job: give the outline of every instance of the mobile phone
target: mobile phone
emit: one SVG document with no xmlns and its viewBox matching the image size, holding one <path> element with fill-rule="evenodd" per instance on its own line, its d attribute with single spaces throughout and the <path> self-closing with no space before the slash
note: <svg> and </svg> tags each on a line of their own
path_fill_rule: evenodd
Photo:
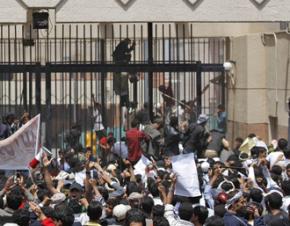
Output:
<svg viewBox="0 0 290 226">
<path fill-rule="evenodd" d="M 16 185 L 17 181 L 17 176 L 15 174 L 13 177 L 13 181 Z"/>
<path fill-rule="evenodd" d="M 20 179 L 21 176 L 19 172 L 18 172 L 14 175 L 13 179 L 15 184 L 16 182 L 17 184 L 17 179 Z"/>
<path fill-rule="evenodd" d="M 99 179 L 99 176 L 97 171 L 93 170 L 91 172 L 91 178 L 97 180 Z"/>
</svg>

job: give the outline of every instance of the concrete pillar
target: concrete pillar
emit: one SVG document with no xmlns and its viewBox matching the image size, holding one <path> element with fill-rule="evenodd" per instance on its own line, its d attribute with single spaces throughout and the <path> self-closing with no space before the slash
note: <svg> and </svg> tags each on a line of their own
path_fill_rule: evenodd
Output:
<svg viewBox="0 0 290 226">
<path fill-rule="evenodd" d="M 228 116 L 229 122 L 228 127 L 229 135 L 229 139 L 233 141 L 236 136 L 245 137 L 250 133 L 254 133 L 268 142 L 268 123 L 266 89 L 266 61 L 265 48 L 262 43 L 260 34 L 255 34 L 253 35 L 243 36 L 237 37 L 232 40 L 232 53 L 231 60 L 236 61 L 236 67 L 234 71 L 234 84 L 229 84 L 228 91 Z"/>
</svg>

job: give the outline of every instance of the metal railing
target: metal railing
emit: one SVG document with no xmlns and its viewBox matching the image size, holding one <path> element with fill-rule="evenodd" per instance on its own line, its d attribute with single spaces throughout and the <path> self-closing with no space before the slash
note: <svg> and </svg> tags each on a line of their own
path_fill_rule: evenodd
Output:
<svg viewBox="0 0 290 226">
<path fill-rule="evenodd" d="M 164 102 L 159 87 L 171 83 L 176 105 L 181 101 L 189 102 L 194 101 L 200 107 L 199 111 L 210 115 L 218 104 L 225 103 L 225 85 L 222 64 L 225 60 L 225 38 L 208 38 L 194 37 L 192 25 L 150 24 L 119 24 L 101 25 L 97 24 L 83 25 L 64 24 L 56 25 L 47 31 L 36 30 L 19 25 L 0 25 L 0 115 L 4 116 L 9 112 L 14 112 L 19 116 L 26 110 L 33 115 L 40 112 L 46 126 L 43 131 L 50 146 L 63 148 L 62 136 L 75 123 L 81 124 L 83 133 L 92 129 L 94 122 L 92 115 L 92 93 L 103 106 L 103 118 L 107 127 L 121 136 L 119 130 L 121 126 L 120 117 L 120 98 L 113 90 L 114 77 L 117 71 L 137 75 L 139 79 L 138 83 L 129 83 L 129 101 L 138 103 L 138 108 L 142 107 L 145 102 L 150 104 L 150 113 L 156 111 L 156 107 Z M 114 65 L 112 54 L 119 42 L 128 37 L 136 43 L 130 63 L 126 65 Z"/>
</svg>

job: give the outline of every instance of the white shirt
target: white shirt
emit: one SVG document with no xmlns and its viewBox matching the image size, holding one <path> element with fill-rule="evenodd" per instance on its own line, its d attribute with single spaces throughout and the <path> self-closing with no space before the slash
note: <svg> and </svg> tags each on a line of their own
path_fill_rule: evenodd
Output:
<svg viewBox="0 0 290 226">
<path fill-rule="evenodd" d="M 290 203 L 290 196 L 286 196 L 284 197 L 283 198 L 283 203 L 282 208 L 287 214 L 288 212 L 288 207 Z"/>
<path fill-rule="evenodd" d="M 94 131 L 100 131 L 104 129 L 104 127 L 102 121 L 102 116 L 98 109 L 96 107 L 93 112 L 93 116 L 95 119 L 94 127 Z"/>
<path fill-rule="evenodd" d="M 164 217 L 167 219 L 170 225 L 171 226 L 194 226 L 194 224 L 188 221 L 183 220 L 179 218 L 179 217 L 174 214 L 174 207 L 170 204 L 166 204 L 165 207 Z"/>
<path fill-rule="evenodd" d="M 116 142 L 113 146 L 111 150 L 112 152 L 122 158 L 122 159 L 126 159 L 128 156 L 128 148 L 125 142 L 123 141 L 119 142 Z"/>
</svg>

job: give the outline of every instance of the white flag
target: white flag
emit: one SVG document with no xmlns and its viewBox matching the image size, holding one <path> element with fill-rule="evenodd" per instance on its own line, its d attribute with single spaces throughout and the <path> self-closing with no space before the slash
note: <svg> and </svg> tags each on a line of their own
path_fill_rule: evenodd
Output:
<svg viewBox="0 0 290 226">
<path fill-rule="evenodd" d="M 12 170 L 21 169 L 27 169 L 29 163 L 33 158 L 38 151 L 39 143 L 40 119 L 40 115 L 38 115 L 29 121 L 13 134 L 5 140 L 0 141 L 0 169 Z"/>
</svg>

